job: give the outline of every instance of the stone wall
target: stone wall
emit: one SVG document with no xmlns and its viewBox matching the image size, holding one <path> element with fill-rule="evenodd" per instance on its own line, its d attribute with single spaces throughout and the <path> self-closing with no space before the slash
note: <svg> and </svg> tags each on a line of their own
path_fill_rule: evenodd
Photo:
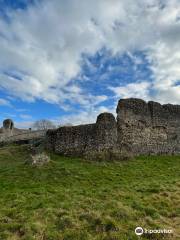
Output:
<svg viewBox="0 0 180 240">
<path fill-rule="evenodd" d="M 130 99 L 123 99 L 119 101 L 117 109 L 117 124 L 118 138 L 117 140 L 119 148 L 127 150 L 131 152 L 135 155 L 146 154 L 180 154 L 180 105 L 172 105 L 170 104 L 162 105 L 156 102 L 151 101 L 147 103 L 140 99 L 136 99 L 132 98 Z"/>
<path fill-rule="evenodd" d="M 47 142 L 46 148 L 57 153 L 70 156 L 83 156 L 86 154 L 93 152 L 100 152 L 103 150 L 113 149 L 116 144 L 117 140 L 117 126 L 116 121 L 113 115 L 109 113 L 103 113 L 99 115 L 95 124 L 82 125 L 76 126 L 61 127 L 56 130 L 48 130 L 46 142 Z"/>
<path fill-rule="evenodd" d="M 9 133 L 1 133 L 0 136 L 0 143 L 8 143 L 15 142 L 13 143 L 19 142 L 17 143 L 30 142 L 32 140 L 41 139 L 45 138 L 46 132 L 47 131 L 41 130 L 37 131 L 28 131 L 12 133 L 13 132 Z"/>
<path fill-rule="evenodd" d="M 32 140 L 44 138 L 46 134 L 46 131 L 44 130 L 39 130 L 35 131 L 29 131 L 20 133 L 12 136 L 8 138 L 6 138 L 6 141 L 12 142 L 21 141 Z"/>
<path fill-rule="evenodd" d="M 127 153 L 134 155 L 139 155 L 143 154 L 147 155 L 154 154 L 180 154 L 180 106 L 168 104 L 164 105 L 154 102 L 146 102 L 140 99 L 130 98 L 132 99 L 121 99 L 118 104 L 117 109 L 117 122 L 112 114 L 108 113 L 104 113 L 99 115 L 95 124 L 83 125 L 71 127 L 62 127 L 56 130 L 48 130 L 46 137 L 46 148 L 60 154 L 78 156 L 83 156 L 88 153 L 108 151 L 112 153 L 116 152 L 116 159 L 118 154 L 121 155 Z"/>
<path fill-rule="evenodd" d="M 4 144 L 14 142 L 22 143 L 27 142 L 27 143 L 31 141 L 32 140 L 36 140 L 45 138 L 46 132 L 45 130 L 41 130 L 33 131 L 25 129 L 19 129 L 14 127 L 14 124 L 12 120 L 11 119 L 7 119 L 3 121 L 3 126 L 4 127 L 0 128 L 0 144 Z"/>
</svg>

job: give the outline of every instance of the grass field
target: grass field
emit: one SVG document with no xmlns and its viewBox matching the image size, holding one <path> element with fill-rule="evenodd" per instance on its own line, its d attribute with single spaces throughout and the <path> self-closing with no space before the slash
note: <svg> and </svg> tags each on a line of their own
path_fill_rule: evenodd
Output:
<svg viewBox="0 0 180 240">
<path fill-rule="evenodd" d="M 50 156 L 52 160 L 48 165 L 41 167 L 35 167 L 23 164 L 28 157 L 25 147 L 12 146 L 0 148 L 0 240 L 15 240 L 19 239 L 30 240 L 103 240 L 161 239 L 180 239 L 180 157 L 175 156 L 171 157 L 140 157 L 130 161 L 107 163 L 89 162 L 78 159 L 65 158 L 55 155 Z M 134 230 L 136 226 L 141 226 L 147 229 L 172 229 L 174 234 L 145 234 L 140 237 L 135 236 Z"/>
</svg>

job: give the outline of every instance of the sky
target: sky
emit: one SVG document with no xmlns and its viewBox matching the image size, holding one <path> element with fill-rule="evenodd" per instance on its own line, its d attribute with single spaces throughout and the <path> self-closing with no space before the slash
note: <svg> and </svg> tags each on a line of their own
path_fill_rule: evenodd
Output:
<svg viewBox="0 0 180 240">
<path fill-rule="evenodd" d="M 141 98 L 147 101 L 151 100 L 166 103 L 180 104 L 180 0 L 58 0 L 0 0 L 0 109 L 1 113 L 0 122 L 7 118 L 13 119 L 17 127 L 29 128 L 34 121 L 41 119 L 49 119 L 57 125 L 72 124 L 82 124 L 95 122 L 98 114 L 102 112 L 111 112 L 115 114 L 118 99 L 132 97 Z"/>
</svg>

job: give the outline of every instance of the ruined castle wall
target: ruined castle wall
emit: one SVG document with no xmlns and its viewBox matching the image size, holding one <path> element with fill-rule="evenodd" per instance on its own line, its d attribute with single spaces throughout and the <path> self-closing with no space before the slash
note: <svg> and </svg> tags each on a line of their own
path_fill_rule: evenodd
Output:
<svg viewBox="0 0 180 240">
<path fill-rule="evenodd" d="M 48 130 L 46 138 L 46 145 L 47 149 L 51 150 L 64 155 L 83 156 L 87 153 L 92 152 L 102 152 L 107 149 L 113 151 L 111 152 L 121 155 L 128 153 L 134 155 L 139 155 L 143 154 L 147 155 L 160 154 L 180 154 L 180 106 L 168 104 L 162 105 L 156 102 L 146 102 L 140 99 L 130 98 L 132 99 L 123 99 L 119 101 L 117 108 L 117 122 L 112 114 L 104 113 L 99 115 L 95 124 L 83 125 L 71 127 L 62 127 L 56 130 Z"/>
<path fill-rule="evenodd" d="M 117 125 L 115 119 L 113 115 L 109 113 L 104 113 L 99 115 L 95 124 L 91 124 L 75 126 L 61 127 L 56 130 L 48 130 L 46 137 L 46 145 L 47 149 L 55 152 L 61 154 L 69 156 L 82 156 L 89 152 L 99 151 L 112 148 L 115 146 L 117 139 Z"/>
<path fill-rule="evenodd" d="M 14 128 L 13 131 L 9 132 L 5 131 L 7 132 L 0 134 L 0 142 L 12 142 L 21 141 L 37 139 L 45 137 L 46 131 L 42 130 L 37 131 L 21 130 L 23 131 L 17 130 L 19 131 L 14 131 Z"/>
<path fill-rule="evenodd" d="M 92 136 L 94 131 L 93 132 L 95 125 L 93 124 L 89 124 L 91 125 L 70 126 L 66 127 L 61 127 L 56 130 L 48 130 L 47 135 L 47 147 L 49 150 L 53 150 L 54 152 L 59 153 L 65 155 L 82 155 L 87 145 L 91 145 L 91 138 L 88 136 Z"/>
<path fill-rule="evenodd" d="M 117 114 L 118 144 L 118 148 L 127 150 L 131 152 L 136 155 L 143 154 L 180 154 L 180 105 L 173 105 L 169 104 L 163 105 L 152 101 L 147 103 L 140 99 L 131 99 L 123 99 L 119 101 L 117 109 Z"/>
</svg>

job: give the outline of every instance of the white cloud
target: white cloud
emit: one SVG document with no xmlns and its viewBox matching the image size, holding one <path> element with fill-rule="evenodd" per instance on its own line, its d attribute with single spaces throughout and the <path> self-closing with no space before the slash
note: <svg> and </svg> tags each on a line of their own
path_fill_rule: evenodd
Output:
<svg viewBox="0 0 180 240">
<path fill-rule="evenodd" d="M 19 115 L 21 119 L 27 120 L 28 119 L 32 119 L 32 116 L 27 114 L 21 114 Z"/>
<path fill-rule="evenodd" d="M 154 76 L 153 89 L 155 92 L 155 100 L 159 101 L 163 103 L 167 102 L 172 103 L 180 103 L 180 51 L 179 44 L 175 41 L 173 45 L 169 45 L 166 43 L 162 43 L 162 42 L 157 44 L 152 48 L 151 53 L 149 56 L 151 62 L 151 66 Z"/>
<path fill-rule="evenodd" d="M 149 90 L 151 86 L 151 83 L 149 82 L 147 82 L 143 81 L 145 82 L 130 83 L 124 86 L 116 87 L 109 87 L 110 90 L 114 92 L 117 98 L 129 98 L 133 96 L 133 97 L 137 98 L 141 98 L 147 100 L 149 100 Z"/>
<path fill-rule="evenodd" d="M 110 89 L 117 95 L 133 97 L 150 98 L 164 102 L 170 101 L 171 102 L 180 103 L 180 86 L 177 84 L 180 79 L 180 49 L 179 45 L 180 33 L 180 7 L 179 0 L 166 0 L 162 1 L 154 0 L 110 0 L 83 0 L 68 0 L 64 1 L 56 0 L 46 0 L 38 4 L 32 5 L 25 11 L 13 11 L 9 12 L 10 20 L 10 24 L 0 18 L 0 87 L 6 90 L 12 95 L 27 101 L 33 101 L 37 99 L 42 99 L 48 102 L 60 104 L 66 108 L 63 104 L 66 100 L 83 105 L 89 105 L 89 110 L 99 103 L 105 100 L 108 96 L 96 96 L 92 93 L 88 93 L 72 81 L 81 71 L 82 59 L 82 53 L 93 55 L 99 50 L 104 47 L 116 54 L 121 54 L 127 51 L 137 64 L 141 64 L 137 58 L 133 58 L 132 52 L 135 50 L 141 50 L 146 51 L 147 57 L 150 63 L 153 74 L 153 82 L 149 84 L 146 80 Z M 153 90 L 153 96 L 151 96 L 151 90 Z"/>
<path fill-rule="evenodd" d="M 25 11 L 11 13 L 11 24 L 8 24 L 2 20 L 0 22 L 1 36 L 0 49 L 1 53 L 0 62 L 2 70 L 11 71 L 11 75 L 7 77 L 7 74 L 2 73 L 0 77 L 0 86 L 6 89 L 12 94 L 25 100 L 32 101 L 39 98 L 49 102 L 57 103 L 70 97 L 63 91 L 66 86 L 80 71 L 80 66 L 81 54 L 84 52 L 94 54 L 101 46 L 101 37 L 98 32 L 90 17 L 83 14 L 79 15 L 79 9 L 77 13 L 77 4 L 67 1 L 67 3 L 62 3 L 55 1 L 47 1 L 41 6 L 29 8 L 27 12 Z M 86 97 L 76 92 L 78 100 L 83 102 Z"/>
<path fill-rule="evenodd" d="M 110 112 L 116 116 L 115 109 L 116 106 L 110 107 L 112 108 L 101 106 L 99 107 L 88 109 L 90 108 L 88 108 L 83 111 L 83 110 L 78 111 L 75 113 L 70 114 L 59 117 L 57 117 L 53 119 L 49 118 L 50 121 L 53 122 L 54 125 L 58 127 L 59 126 L 73 125 L 88 124 L 95 123 L 98 115 L 101 113 L 106 112 Z M 31 122 L 31 116 L 29 115 L 20 115 L 20 117 L 24 120 L 15 122 L 15 127 L 23 129 L 31 128 L 34 122 L 33 119 Z"/>
<path fill-rule="evenodd" d="M 53 119 L 51 120 L 55 123 L 54 124 L 58 126 L 61 125 L 63 126 L 64 125 L 70 124 L 75 125 L 84 124 L 95 123 L 98 115 L 103 112 L 110 112 L 115 115 L 115 107 L 113 106 L 112 108 L 101 106 L 99 107 L 98 107 L 90 109 L 87 108 L 86 110 L 77 112 L 69 115 L 64 116 L 59 118 Z"/>
<path fill-rule="evenodd" d="M 11 107 L 12 106 L 10 102 L 8 100 L 1 98 L 0 99 L 0 106 L 6 106 Z"/>
</svg>

